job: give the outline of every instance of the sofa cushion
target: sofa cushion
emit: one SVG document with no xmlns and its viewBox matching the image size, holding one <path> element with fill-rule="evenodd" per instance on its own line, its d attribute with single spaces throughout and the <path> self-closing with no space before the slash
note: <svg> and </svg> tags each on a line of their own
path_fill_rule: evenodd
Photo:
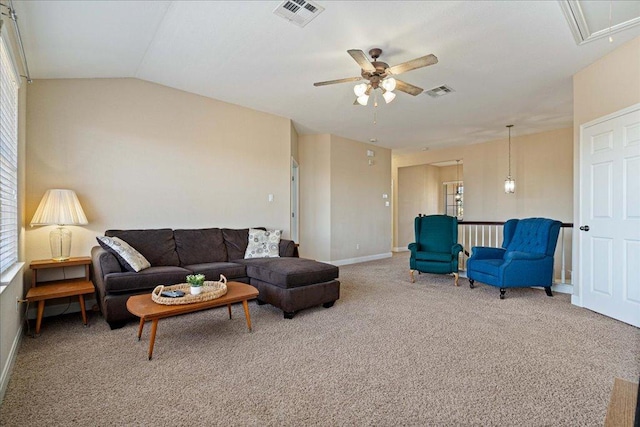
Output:
<svg viewBox="0 0 640 427">
<path fill-rule="evenodd" d="M 229 280 L 233 280 L 242 277 L 247 277 L 247 269 L 244 265 L 233 262 L 206 262 L 208 263 L 186 265 L 183 267 L 194 272 L 194 274 L 204 274 L 207 281 L 208 280 L 220 280 L 220 275 L 223 274 Z"/>
<path fill-rule="evenodd" d="M 114 237 L 98 236 L 96 238 L 101 247 L 114 255 L 122 266 L 128 271 L 138 272 L 150 267 L 150 264 L 146 258 L 127 243 L 121 239 Z"/>
<path fill-rule="evenodd" d="M 280 230 L 265 230 L 250 228 L 248 235 L 248 244 L 243 258 L 268 258 L 279 257 L 279 244 L 282 231 Z"/>
<path fill-rule="evenodd" d="M 318 283 L 327 282 L 337 278 L 339 274 L 339 268 L 333 265 L 302 258 L 258 258 L 235 261 L 246 266 L 247 270 L 247 276 L 253 279 L 257 279 L 284 288 L 293 288 Z"/>
<path fill-rule="evenodd" d="M 233 260 L 243 259 L 245 254 L 248 243 L 249 228 L 245 229 L 222 229 L 222 231 L 229 261 L 235 261 Z"/>
<path fill-rule="evenodd" d="M 145 290 L 151 290 L 160 284 L 167 285 L 182 283 L 186 283 L 186 276 L 192 272 L 181 267 L 169 266 L 153 266 L 139 272 L 133 272 L 111 273 L 104 276 L 105 292 L 110 293 L 138 292 Z"/>
<path fill-rule="evenodd" d="M 179 261 L 172 229 L 149 229 L 147 230 L 107 230 L 104 236 L 113 237 L 117 237 L 125 241 L 143 255 L 149 262 L 153 266 L 179 266 Z"/>
<path fill-rule="evenodd" d="M 427 261 L 450 262 L 453 260 L 453 255 L 450 253 L 433 252 L 417 251 L 415 258 L 417 260 Z"/>
<path fill-rule="evenodd" d="M 498 277 L 500 276 L 500 267 L 504 264 L 504 260 L 500 259 L 469 259 L 467 266 L 467 270 L 472 269 L 479 272 L 493 276 Z"/>
<path fill-rule="evenodd" d="M 182 266 L 206 263 L 223 262 L 227 262 L 227 252 L 222 232 L 220 228 L 211 228 L 207 229 L 188 229 L 174 230 L 174 236 L 176 244 L 176 249 L 180 262 Z"/>
</svg>

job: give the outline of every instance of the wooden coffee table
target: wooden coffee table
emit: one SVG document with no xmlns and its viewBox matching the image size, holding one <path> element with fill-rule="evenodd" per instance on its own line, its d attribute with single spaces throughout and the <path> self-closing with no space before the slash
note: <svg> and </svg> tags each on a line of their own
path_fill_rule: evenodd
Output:
<svg viewBox="0 0 640 427">
<path fill-rule="evenodd" d="M 188 304 L 168 305 L 164 305 L 156 303 L 152 300 L 151 294 L 146 294 L 133 296 L 128 299 L 126 305 L 129 312 L 140 318 L 140 322 L 137 336 L 140 341 L 145 321 L 152 321 L 152 326 L 148 354 L 148 359 L 151 360 L 154 346 L 156 333 L 159 319 L 227 305 L 230 319 L 231 319 L 231 304 L 239 302 L 242 302 L 249 332 L 251 329 L 251 323 L 248 305 L 248 300 L 252 299 L 257 297 L 259 293 L 257 289 L 250 285 L 238 282 L 227 282 L 228 291 L 225 295 L 219 298 L 207 301 Z"/>
</svg>

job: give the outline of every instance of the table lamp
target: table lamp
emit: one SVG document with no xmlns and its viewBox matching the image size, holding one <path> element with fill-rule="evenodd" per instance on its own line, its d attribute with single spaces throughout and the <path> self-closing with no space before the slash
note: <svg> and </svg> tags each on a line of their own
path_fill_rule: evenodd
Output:
<svg viewBox="0 0 640 427">
<path fill-rule="evenodd" d="M 88 222 L 76 194 L 73 190 L 63 189 L 51 189 L 46 191 L 38 207 L 30 224 L 31 226 L 54 225 L 59 226 L 50 233 L 50 244 L 52 255 L 52 259 L 58 261 L 63 261 L 70 258 L 71 240 L 71 231 L 62 227 L 65 225 L 86 225 Z"/>
</svg>

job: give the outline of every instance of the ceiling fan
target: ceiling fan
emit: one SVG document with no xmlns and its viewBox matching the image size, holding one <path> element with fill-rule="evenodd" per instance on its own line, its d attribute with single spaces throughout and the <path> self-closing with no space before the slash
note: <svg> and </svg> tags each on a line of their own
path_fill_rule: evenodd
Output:
<svg viewBox="0 0 640 427">
<path fill-rule="evenodd" d="M 388 103 L 392 101 L 395 97 L 394 89 L 398 90 L 414 96 L 418 95 L 423 92 L 423 89 L 400 80 L 391 77 L 405 72 L 435 64 L 438 62 L 437 56 L 432 54 L 411 60 L 391 67 L 386 63 L 378 60 L 383 51 L 378 48 L 374 48 L 369 51 L 369 55 L 374 59 L 370 62 L 362 50 L 352 49 L 347 51 L 358 64 L 361 68 L 361 77 L 353 77 L 314 83 L 314 86 L 321 86 L 339 83 L 358 81 L 365 79 L 368 83 L 357 84 L 354 88 L 354 92 L 357 98 L 354 104 L 367 105 L 371 90 L 382 89 L 384 99 Z"/>
</svg>

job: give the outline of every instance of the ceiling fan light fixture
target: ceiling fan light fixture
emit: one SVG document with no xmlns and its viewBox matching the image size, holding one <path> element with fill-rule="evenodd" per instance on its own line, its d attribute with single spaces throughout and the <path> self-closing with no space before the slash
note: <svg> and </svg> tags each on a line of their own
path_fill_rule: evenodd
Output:
<svg viewBox="0 0 640 427">
<path fill-rule="evenodd" d="M 366 83 L 360 83 L 362 84 L 355 85 L 354 88 L 354 93 L 358 98 L 365 94 L 368 86 Z"/>
<path fill-rule="evenodd" d="M 360 96 L 358 96 L 357 101 L 360 105 L 365 106 L 367 105 L 369 97 L 369 95 L 364 94 Z"/>
<path fill-rule="evenodd" d="M 391 91 L 395 90 L 396 86 L 396 80 L 392 77 L 388 77 L 381 82 L 382 87 L 387 91 Z"/>
<path fill-rule="evenodd" d="M 385 100 L 387 104 L 391 102 L 395 99 L 396 95 L 396 94 L 388 90 L 387 91 L 383 93 L 383 97 Z"/>
</svg>

